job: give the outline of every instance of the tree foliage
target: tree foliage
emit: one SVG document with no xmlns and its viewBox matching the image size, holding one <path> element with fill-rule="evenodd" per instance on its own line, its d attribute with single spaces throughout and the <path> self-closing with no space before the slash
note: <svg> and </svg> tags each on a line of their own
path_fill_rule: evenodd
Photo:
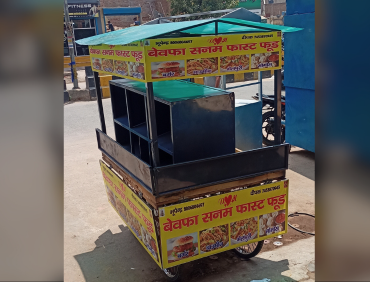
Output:
<svg viewBox="0 0 370 282">
<path fill-rule="evenodd" d="M 228 9 L 235 8 L 238 4 L 240 0 L 169 0 L 171 7 L 171 14 L 174 15 L 189 14 L 203 12 Z"/>
</svg>

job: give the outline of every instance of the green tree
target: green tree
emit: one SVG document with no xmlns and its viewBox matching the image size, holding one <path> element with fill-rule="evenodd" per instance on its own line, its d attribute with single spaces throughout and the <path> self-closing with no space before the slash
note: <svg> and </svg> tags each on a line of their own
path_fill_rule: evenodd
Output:
<svg viewBox="0 0 370 282">
<path fill-rule="evenodd" d="M 169 0 L 171 7 L 171 14 L 174 15 L 189 14 L 203 12 L 228 9 L 234 8 L 239 4 L 239 0 Z"/>
</svg>

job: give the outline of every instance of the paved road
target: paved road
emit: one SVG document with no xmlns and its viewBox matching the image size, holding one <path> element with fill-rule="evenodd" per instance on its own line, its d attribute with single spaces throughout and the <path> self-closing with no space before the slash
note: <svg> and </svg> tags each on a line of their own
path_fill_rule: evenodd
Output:
<svg viewBox="0 0 370 282">
<path fill-rule="evenodd" d="M 258 84 L 250 85 L 251 86 L 238 87 L 236 86 L 241 86 L 246 84 L 258 82 L 256 81 L 249 81 L 245 82 L 241 82 L 231 83 L 227 84 L 227 90 L 229 91 L 233 91 L 235 94 L 237 99 L 252 99 L 252 95 L 253 97 L 257 92 L 258 94 Z M 262 82 L 263 90 L 263 94 L 274 94 L 274 81 L 273 77 L 268 79 L 263 79 L 263 84 Z M 285 91 L 282 91 L 283 96 L 285 93 Z"/>
<path fill-rule="evenodd" d="M 71 282 L 114 281 L 142 281 L 153 282 L 166 281 L 164 274 L 156 265 L 108 203 L 98 162 L 101 157 L 101 153 L 97 148 L 95 129 L 100 127 L 97 102 L 77 102 L 65 105 L 65 170 L 64 175 L 65 197 L 65 251 L 64 255 L 65 269 L 65 281 Z M 240 260 L 230 251 L 217 255 L 218 259 L 205 258 L 184 265 L 183 272 L 184 281 L 208 282 L 213 281 L 248 281 L 268 278 L 272 281 L 314 281 L 314 237 L 289 229 L 283 240 L 284 245 L 280 247 L 273 246 L 271 242 L 263 247 L 263 252 L 249 261 Z M 287 176 L 290 180 L 289 212 L 297 211 L 310 213 L 314 213 L 314 155 L 298 148 L 293 148 L 290 157 Z M 104 99 L 103 103 L 106 115 L 108 135 L 114 138 L 110 99 Z M 238 89 L 237 98 L 247 98 L 247 95 L 254 95 L 253 90 Z M 297 222 L 303 229 L 306 223 L 302 220 Z"/>
</svg>

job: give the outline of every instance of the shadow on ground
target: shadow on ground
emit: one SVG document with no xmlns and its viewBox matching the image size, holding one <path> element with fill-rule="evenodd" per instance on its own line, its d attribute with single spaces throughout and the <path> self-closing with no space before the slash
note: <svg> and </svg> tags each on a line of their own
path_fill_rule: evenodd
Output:
<svg viewBox="0 0 370 282">
<path fill-rule="evenodd" d="M 86 282 L 100 281 L 121 282 L 141 281 L 150 282 L 165 282 L 167 279 L 163 272 L 145 250 L 127 227 L 120 225 L 121 232 L 114 234 L 109 230 L 103 233 L 95 242 L 96 246 L 94 250 L 74 256 L 80 266 Z M 268 278 L 275 282 L 280 281 L 290 282 L 297 281 L 280 274 L 289 269 L 288 264 L 288 260 L 282 260 L 277 262 L 259 258 L 254 258 L 250 260 L 244 260 L 236 256 L 233 251 L 227 251 L 216 255 L 217 259 L 204 258 L 182 265 L 181 270 L 181 281 L 195 281 L 199 282 L 216 281 L 248 281 Z"/>
<path fill-rule="evenodd" d="M 289 169 L 310 179 L 314 181 L 315 181 L 315 153 L 299 148 L 295 147 L 291 150 L 289 157 Z"/>
</svg>

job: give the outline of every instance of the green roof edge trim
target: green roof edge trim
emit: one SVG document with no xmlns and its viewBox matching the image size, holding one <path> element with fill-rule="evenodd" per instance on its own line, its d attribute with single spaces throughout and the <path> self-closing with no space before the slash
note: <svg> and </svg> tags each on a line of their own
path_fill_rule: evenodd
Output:
<svg viewBox="0 0 370 282">
<path fill-rule="evenodd" d="M 158 38 L 159 36 L 168 34 L 174 32 L 182 32 L 186 38 L 186 30 L 216 22 L 230 24 L 237 26 L 242 26 L 250 28 L 255 28 L 259 33 L 262 28 L 267 32 L 277 31 L 288 32 L 294 32 L 302 30 L 301 28 L 274 25 L 263 23 L 255 22 L 232 18 L 223 18 L 221 19 L 214 19 L 167 23 L 158 25 L 147 25 L 135 26 L 124 29 L 98 35 L 82 39 L 76 41 L 77 44 L 84 45 L 90 45 L 92 46 L 104 44 L 109 45 L 123 45 L 142 40 L 149 39 L 154 37 Z M 247 33 L 251 33 L 254 31 L 244 32 Z M 229 33 L 221 33 L 225 35 Z M 200 33 L 199 35 L 204 35 Z"/>
</svg>

